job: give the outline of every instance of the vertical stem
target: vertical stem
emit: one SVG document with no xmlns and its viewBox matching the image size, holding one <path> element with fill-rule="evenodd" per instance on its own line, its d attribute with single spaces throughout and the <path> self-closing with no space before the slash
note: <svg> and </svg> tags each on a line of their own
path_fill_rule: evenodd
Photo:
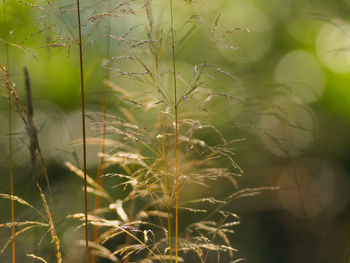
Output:
<svg viewBox="0 0 350 263">
<path fill-rule="evenodd" d="M 175 125 L 175 262 L 178 263 L 178 227 L 179 223 L 178 212 L 178 204 L 179 195 L 178 180 L 179 174 L 178 153 L 178 114 L 177 91 L 176 73 L 175 52 L 175 45 L 174 34 L 173 11 L 173 2 L 174 1 L 170 0 L 170 6 L 171 28 L 171 37 L 172 57 L 173 75 L 174 97 L 174 103 Z"/>
<path fill-rule="evenodd" d="M 8 115 L 9 137 L 9 165 L 10 181 L 11 203 L 11 220 L 12 226 L 11 226 L 12 248 L 12 263 L 15 263 L 15 237 L 14 216 L 14 202 L 13 197 L 14 193 L 13 178 L 13 156 L 12 133 L 12 122 L 11 99 L 11 92 L 9 86 L 8 88 Z M 7 19 L 6 4 L 5 0 L 3 0 L 4 16 L 4 27 L 5 35 L 6 57 L 6 65 L 7 69 L 6 74 L 6 79 L 9 83 L 10 77 L 9 73 L 10 69 L 9 56 L 8 39 L 7 28 Z"/>
<path fill-rule="evenodd" d="M 89 263 L 89 254 L 88 233 L 88 217 L 87 194 L 87 179 L 86 156 L 86 142 L 85 119 L 85 106 L 84 83 L 83 62 L 82 39 L 81 29 L 80 8 L 80 4 L 79 0 L 77 0 L 78 25 L 79 33 L 79 46 L 80 68 L 80 73 L 81 89 L 82 121 L 83 143 L 83 151 L 84 185 L 84 203 L 85 225 L 85 253 L 86 263 Z"/>
<path fill-rule="evenodd" d="M 99 152 L 104 155 L 105 149 L 106 122 L 107 104 L 107 85 L 104 85 L 103 92 L 103 116 L 102 120 L 101 137 L 101 142 Z M 104 158 L 102 154 L 99 158 L 97 174 L 97 177 L 96 182 L 97 180 L 98 185 L 102 186 L 102 180 Z M 97 240 L 98 236 L 99 227 L 98 226 L 94 226 L 93 231 L 93 239 L 94 243 Z M 95 199 L 95 210 L 99 208 L 100 208 L 101 202 L 101 198 L 98 194 Z M 110 51 L 110 40 L 108 37 L 107 44 L 107 48 L 106 53 L 108 58 Z M 91 261 L 92 263 L 96 263 L 96 259 L 95 250 L 92 250 L 92 257 Z M 109 71 L 107 68 L 105 71 L 105 75 L 104 79 L 109 79 Z M 108 34 L 110 34 L 111 21 L 109 18 L 108 30 Z"/>
<path fill-rule="evenodd" d="M 165 187 L 165 193 L 167 212 L 168 213 L 167 220 L 168 237 L 169 253 L 170 259 L 170 263 L 172 263 L 172 244 L 171 239 L 172 237 L 171 232 L 172 234 L 171 227 L 170 208 L 170 200 L 168 182 L 168 167 L 167 163 L 165 141 L 165 137 L 163 129 L 163 126 L 161 127 L 162 131 L 162 154 L 163 164 L 163 168 L 165 175 L 164 183 Z M 161 123 L 163 123 L 162 116 L 161 114 Z"/>
</svg>

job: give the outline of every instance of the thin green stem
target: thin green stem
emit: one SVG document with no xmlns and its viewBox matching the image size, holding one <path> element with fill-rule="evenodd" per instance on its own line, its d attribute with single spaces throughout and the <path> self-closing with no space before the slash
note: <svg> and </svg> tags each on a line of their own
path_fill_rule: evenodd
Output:
<svg viewBox="0 0 350 263">
<path fill-rule="evenodd" d="M 179 226 L 178 208 L 179 191 L 178 182 L 179 173 L 178 152 L 178 114 L 177 91 L 176 71 L 175 48 L 174 32 L 173 13 L 173 2 L 174 1 L 170 0 L 170 6 L 171 28 L 171 38 L 172 58 L 173 76 L 174 98 L 174 104 L 175 126 L 175 262 L 178 263 L 178 224 Z"/>
<path fill-rule="evenodd" d="M 82 116 L 82 122 L 83 144 L 83 162 L 84 182 L 84 203 L 85 225 L 85 255 L 86 263 L 89 263 L 89 259 L 88 228 L 88 216 L 87 193 L 87 185 L 86 150 L 86 141 L 85 118 L 85 105 L 84 84 L 83 61 L 82 38 L 81 28 L 80 9 L 80 4 L 79 0 L 77 0 L 77 9 L 79 37 L 79 47 L 80 69 L 81 94 Z"/>
<path fill-rule="evenodd" d="M 11 225 L 12 247 L 12 263 L 15 263 L 15 237 L 14 216 L 14 202 L 13 198 L 14 194 L 13 165 L 13 154 L 12 131 L 12 121 L 11 98 L 11 94 L 10 87 L 8 87 L 8 116 L 9 138 L 9 165 L 10 181 L 11 203 L 11 219 L 12 227 Z M 8 41 L 7 20 L 6 4 L 5 0 L 3 0 L 4 14 L 4 23 L 6 55 L 6 65 L 7 69 L 6 74 L 6 78 L 9 86 L 10 77 L 9 72 L 10 70 Z"/>
</svg>

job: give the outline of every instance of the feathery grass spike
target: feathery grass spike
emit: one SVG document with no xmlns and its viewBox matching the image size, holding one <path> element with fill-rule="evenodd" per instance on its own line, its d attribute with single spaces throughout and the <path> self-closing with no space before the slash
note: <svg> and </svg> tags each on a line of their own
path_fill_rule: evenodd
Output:
<svg viewBox="0 0 350 263">
<path fill-rule="evenodd" d="M 13 155 L 12 132 L 12 122 L 11 99 L 11 90 L 9 86 L 8 88 L 8 112 L 9 146 L 9 165 L 10 181 L 11 203 L 11 219 L 12 225 L 11 229 L 12 243 L 12 263 L 15 263 L 15 236 L 14 215 L 14 202 L 13 198 L 14 194 L 13 177 Z M 9 56 L 8 42 L 7 25 L 7 21 L 6 2 L 7 1 L 3 0 L 4 20 L 5 41 L 6 53 L 6 64 L 7 68 L 6 75 L 7 82 L 9 85 L 10 81 L 10 78 L 9 73 L 10 69 Z"/>
<path fill-rule="evenodd" d="M 88 224 L 88 217 L 87 194 L 87 178 L 86 173 L 87 175 L 86 160 L 86 142 L 85 119 L 85 106 L 84 83 L 83 62 L 82 39 L 81 27 L 80 10 L 80 2 L 81 1 L 77 0 L 77 15 L 78 19 L 79 47 L 80 69 L 81 98 L 82 114 L 82 122 L 83 144 L 83 154 L 84 188 L 84 201 L 85 223 L 85 257 L 86 263 L 89 263 L 89 257 Z"/>
<path fill-rule="evenodd" d="M 44 194 L 38 182 L 37 185 L 38 190 L 39 188 L 40 196 L 41 198 L 47 215 L 48 221 L 50 228 L 51 240 L 55 247 L 55 253 L 57 261 L 57 263 L 62 263 L 62 257 L 60 249 L 60 241 L 57 235 L 54 223 L 52 216 L 52 214 L 49 207 Z"/>
<path fill-rule="evenodd" d="M 34 111 L 32 97 L 31 84 L 28 71 L 26 67 L 24 67 L 25 79 L 25 83 L 27 94 L 27 101 L 28 107 L 26 125 L 28 135 L 30 140 L 30 144 L 29 148 L 31 157 L 33 184 L 34 187 L 37 179 L 38 174 L 40 168 L 45 178 L 50 195 L 50 201 L 51 199 L 51 188 L 47 171 L 42 153 L 40 147 L 39 141 L 38 130 L 34 123 Z"/>
</svg>

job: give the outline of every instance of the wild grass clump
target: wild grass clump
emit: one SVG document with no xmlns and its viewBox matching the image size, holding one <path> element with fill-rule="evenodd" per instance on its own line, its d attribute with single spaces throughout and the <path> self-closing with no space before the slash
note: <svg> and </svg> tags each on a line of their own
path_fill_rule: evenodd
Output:
<svg viewBox="0 0 350 263">
<path fill-rule="evenodd" d="M 76 5 L 66 1 L 49 1 L 41 6 L 31 3 L 19 2 L 42 14 L 41 19 L 46 21 L 43 28 L 30 35 L 30 37 L 47 33 L 44 48 L 66 48 L 69 58 L 79 48 L 75 63 L 79 64 L 81 100 L 83 162 L 65 162 L 65 167 L 84 180 L 84 207 L 61 220 L 65 222 L 81 222 L 76 229 L 85 228 L 84 240 L 73 240 L 75 245 L 85 245 L 85 262 L 123 262 L 239 262 L 237 251 L 231 243 L 234 227 L 240 223 L 239 217 L 228 208 L 228 204 L 239 198 L 257 194 L 265 189 L 239 189 L 237 178 L 244 172 L 236 162 L 235 144 L 244 139 L 227 139 L 219 127 L 211 123 L 218 103 L 244 103 L 243 99 L 234 94 L 222 92 L 222 88 L 215 89 L 223 78 L 234 87 L 237 77 L 206 59 L 198 58 L 185 59 L 183 52 L 192 35 L 202 32 L 208 39 L 209 46 L 197 46 L 193 49 L 214 49 L 223 38 L 238 31 L 247 31 L 238 25 L 220 37 L 216 31 L 220 22 L 220 15 L 207 18 L 194 12 L 197 4 L 190 1 L 116 1 L 81 2 L 77 0 Z M 11 194 L 4 194 L 0 196 L 21 204 L 34 211 L 39 220 L 16 222 L 12 214 L 12 221 L 0 227 L 12 227 L 12 235 L 0 253 L 13 241 L 13 258 L 15 258 L 14 239 L 33 228 L 46 228 L 58 262 L 64 261 L 65 251 L 61 252 L 60 234 L 54 222 L 56 201 L 51 190 L 49 176 L 40 147 L 38 131 L 34 122 L 29 73 L 25 70 L 27 94 L 27 104 L 22 101 L 6 67 L 2 66 L 2 81 L 8 92 L 9 103 L 18 113 L 26 125 L 33 170 L 33 192 L 39 196 L 43 207 L 43 212 L 14 194 L 12 187 Z M 85 68 L 93 69 L 96 61 L 102 66 L 96 73 L 103 76 L 98 85 L 102 90 L 100 111 L 85 111 L 89 106 L 84 97 L 91 87 Z M 93 144 L 99 145 L 97 171 L 87 171 L 87 148 Z M 38 250 L 26 255 L 36 261 L 49 262 Z M 96 133 L 95 137 L 86 136 L 85 127 Z M 230 192 L 225 196 L 220 185 L 226 185 Z M 39 243 L 47 239 L 43 233 L 43 239 L 33 241 Z M 9 136 L 10 145 L 12 133 L 10 129 Z M 43 184 L 48 191 L 44 195 Z"/>
</svg>

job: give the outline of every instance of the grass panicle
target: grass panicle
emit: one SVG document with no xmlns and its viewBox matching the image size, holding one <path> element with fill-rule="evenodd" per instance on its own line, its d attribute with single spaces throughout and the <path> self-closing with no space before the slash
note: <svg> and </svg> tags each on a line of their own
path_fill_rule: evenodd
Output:
<svg viewBox="0 0 350 263">
<path fill-rule="evenodd" d="M 26 125 L 26 130 L 30 141 L 29 148 L 30 153 L 31 157 L 32 173 L 32 183 L 34 187 L 39 177 L 38 174 L 41 172 L 45 178 L 49 193 L 50 199 L 51 201 L 51 188 L 50 184 L 49 177 L 42 152 L 40 147 L 39 140 L 38 130 L 35 125 L 34 120 L 34 109 L 33 105 L 32 96 L 31 84 L 28 71 L 26 67 L 24 67 L 25 83 L 26 90 L 27 94 L 27 105 L 28 109 L 25 123 Z"/>
<path fill-rule="evenodd" d="M 53 219 L 52 213 L 48 203 L 45 195 L 38 182 L 36 186 L 39 192 L 42 203 L 46 213 L 43 213 L 38 209 L 33 206 L 23 199 L 16 196 L 11 196 L 4 194 L 0 194 L 0 198 L 4 198 L 13 200 L 24 206 L 31 208 L 34 213 L 42 221 L 30 221 L 12 222 L 0 224 L 0 228 L 7 228 L 15 226 L 17 227 L 17 231 L 7 241 L 2 247 L 0 251 L 0 255 L 4 253 L 4 252 L 8 246 L 13 240 L 15 238 L 34 229 L 41 228 L 47 228 L 47 231 L 50 232 L 52 245 L 54 245 L 56 262 L 61 263 L 62 259 L 60 241 L 57 235 L 56 228 Z"/>
<path fill-rule="evenodd" d="M 58 202 L 51 201 L 51 188 L 48 179 L 48 174 L 39 142 L 38 130 L 34 122 L 29 73 L 25 70 L 27 102 L 23 102 L 9 76 L 9 66 L 1 66 L 1 80 L 7 87 L 9 99 L 9 113 L 13 107 L 24 122 L 30 141 L 29 148 L 31 156 L 33 174 L 39 172 L 44 174 L 50 194 L 45 195 L 38 176 L 33 176 L 39 199 L 43 205 L 42 212 L 36 205 L 14 195 L 12 188 L 10 195 L 0 194 L 0 198 L 19 203 L 36 215 L 38 219 L 0 223 L 0 228 L 12 228 L 12 235 L 1 249 L 2 253 L 19 236 L 24 236 L 34 229 L 40 228 L 46 231 L 40 242 L 44 243 L 49 235 L 57 263 L 69 260 L 69 252 L 63 250 L 75 245 L 84 247 L 85 262 L 163 262 L 239 262 L 236 251 L 231 242 L 231 236 L 241 219 L 227 207 L 237 199 L 256 195 L 271 188 L 257 188 L 239 189 L 238 178 L 244 173 L 236 161 L 235 145 L 245 139 L 228 139 L 219 126 L 210 123 L 217 103 L 245 103 L 244 99 L 234 94 L 227 94 L 218 87 L 224 77 L 226 81 L 237 81 L 238 77 L 220 66 L 211 63 L 205 58 L 196 58 L 193 63 L 182 58 L 190 38 L 208 24 L 203 14 L 194 14 L 192 8 L 183 11 L 188 19 L 183 19 L 177 11 L 193 2 L 189 1 L 142 1 L 134 0 L 85 2 L 81 8 L 79 0 L 74 3 L 63 1 L 49 1 L 44 4 L 19 3 L 41 14 L 42 28 L 34 30 L 15 44 L 18 49 L 26 50 L 25 45 L 35 38 L 46 37 L 41 47 L 57 55 L 59 50 L 67 50 L 70 59 L 73 44 L 77 43 L 79 47 L 79 56 L 82 138 L 70 141 L 70 148 L 83 146 L 83 168 L 79 169 L 79 160 L 65 162 L 68 171 L 83 180 L 84 212 L 79 213 L 79 207 L 62 218 L 62 226 L 75 226 L 75 230 L 85 230 L 84 239 L 71 230 L 56 228 L 55 222 L 61 222 L 52 214 Z M 245 29 L 237 27 L 220 35 L 218 29 L 222 24 L 218 15 L 212 28 L 207 34 L 210 44 L 219 45 L 233 33 Z M 88 112 L 90 105 L 88 99 L 94 99 L 96 93 L 86 94 L 86 82 L 92 88 L 102 82 L 104 91 L 93 91 L 103 95 L 101 112 Z M 87 153 L 90 159 L 90 145 L 97 146 L 97 177 L 90 177 L 87 172 Z M 39 262 L 50 262 L 52 257 L 39 250 L 32 253 L 24 253 L 28 257 Z M 230 193 L 225 196 L 215 190 L 218 185 L 225 185 Z M 90 196 L 96 201 L 89 211 L 88 200 Z M 77 19 L 77 29 L 70 26 L 72 18 Z M 66 235 L 64 241 L 73 243 L 67 245 L 58 238 L 62 234 Z M 159 15 L 162 9 L 167 10 L 168 18 Z M 98 72 L 95 76 L 95 66 L 98 62 L 102 65 Z M 106 48 L 102 48 L 100 37 L 107 41 Z M 93 231 L 89 241 L 89 227 Z M 9 130 L 9 140 L 13 131 Z"/>
<path fill-rule="evenodd" d="M 47 202 L 44 194 L 39 184 L 37 182 L 37 188 L 38 188 L 40 193 L 40 197 L 42 201 L 43 205 L 45 209 L 46 215 L 48 220 L 48 224 L 50 228 L 51 239 L 53 244 L 54 244 L 55 250 L 55 254 L 57 261 L 57 263 L 62 263 L 62 257 L 60 249 L 60 241 L 58 237 L 56 232 L 54 223 L 53 219 L 49 206 Z"/>
</svg>

